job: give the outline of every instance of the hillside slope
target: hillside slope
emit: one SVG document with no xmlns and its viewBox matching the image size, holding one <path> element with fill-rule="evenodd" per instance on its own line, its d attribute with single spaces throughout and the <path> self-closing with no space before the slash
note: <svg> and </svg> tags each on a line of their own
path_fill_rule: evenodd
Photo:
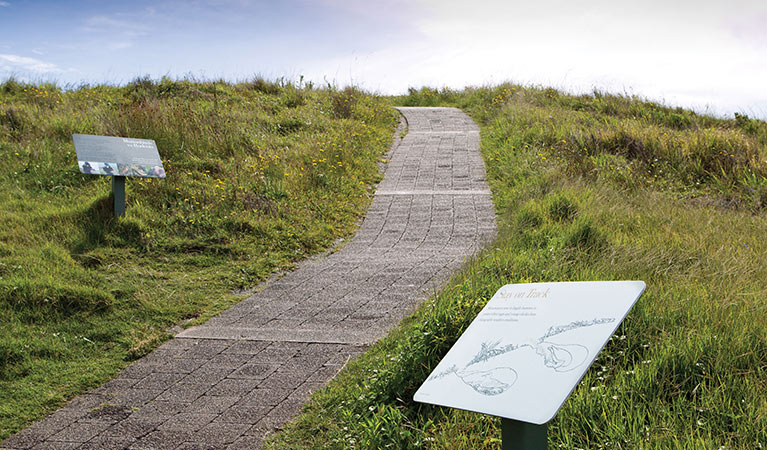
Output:
<svg viewBox="0 0 767 450">
<path fill-rule="evenodd" d="M 273 448 L 434 448 L 471 449 L 500 447 L 500 422 L 487 416 L 413 403 L 414 392 L 498 287 L 513 282 L 640 279 L 648 283 L 645 293 L 549 426 L 550 448 L 743 448 L 761 448 L 767 445 L 767 270 L 765 266 L 767 217 L 767 124 L 741 115 L 729 121 L 631 98 L 601 94 L 571 96 L 552 90 L 506 85 L 460 91 L 421 89 L 395 101 L 403 105 L 459 105 L 481 125 L 483 152 L 500 224 L 499 239 L 395 331 L 346 368 L 329 387 L 317 393 L 303 415 L 270 442 Z"/>
<path fill-rule="evenodd" d="M 99 384 L 167 338 L 169 327 L 204 319 L 243 298 L 231 291 L 252 287 L 275 270 L 290 267 L 293 262 L 329 247 L 334 241 L 351 233 L 370 200 L 369 189 L 380 179 L 379 164 L 389 145 L 399 115 L 383 100 L 353 89 L 319 89 L 257 79 L 243 84 L 139 79 L 124 87 L 87 86 L 65 91 L 54 85 L 23 84 L 12 79 L 0 84 L 0 407 L 0 439 L 63 403 L 65 399 Z M 126 218 L 112 217 L 109 178 L 79 174 L 71 135 L 75 133 L 155 139 L 167 173 L 167 179 L 128 179 Z"/>
</svg>

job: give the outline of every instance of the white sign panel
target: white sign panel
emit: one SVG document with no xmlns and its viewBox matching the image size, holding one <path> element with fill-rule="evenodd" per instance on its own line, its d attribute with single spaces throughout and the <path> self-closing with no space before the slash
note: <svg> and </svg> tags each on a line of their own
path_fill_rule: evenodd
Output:
<svg viewBox="0 0 767 450">
<path fill-rule="evenodd" d="M 541 425 L 552 419 L 644 290 L 646 284 L 641 281 L 609 281 L 517 284 L 507 285 L 499 289 L 415 394 L 415 401 L 467 410 Z"/>
</svg>

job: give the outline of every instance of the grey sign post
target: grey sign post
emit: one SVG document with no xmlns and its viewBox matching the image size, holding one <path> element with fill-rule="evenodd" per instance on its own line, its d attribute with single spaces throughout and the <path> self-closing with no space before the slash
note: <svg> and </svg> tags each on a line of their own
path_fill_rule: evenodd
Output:
<svg viewBox="0 0 767 450">
<path fill-rule="evenodd" d="M 115 216 L 124 216 L 126 207 L 125 184 L 125 177 L 136 177 L 165 178 L 165 172 L 154 140 L 116 137 L 73 134 L 73 140 L 77 155 L 79 169 L 83 174 L 113 176 L 112 183 Z"/>
<path fill-rule="evenodd" d="M 502 418 L 502 449 L 507 450 L 545 450 L 547 446 L 547 423 L 554 417 L 645 289 L 643 281 L 608 281 L 604 282 L 578 282 L 511 284 L 500 288 L 420 387 L 414 397 L 416 401 L 494 415 Z"/>
<path fill-rule="evenodd" d="M 112 181 L 113 199 L 114 215 L 118 217 L 124 216 L 126 207 L 125 184 L 125 176 L 113 176 Z"/>
</svg>

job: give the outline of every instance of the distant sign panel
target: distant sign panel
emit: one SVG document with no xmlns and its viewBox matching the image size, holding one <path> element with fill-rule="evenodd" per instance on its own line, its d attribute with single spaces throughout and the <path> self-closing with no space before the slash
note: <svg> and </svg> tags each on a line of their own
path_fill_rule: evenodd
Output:
<svg viewBox="0 0 767 450">
<path fill-rule="evenodd" d="M 140 177 L 165 178 L 165 172 L 154 140 L 115 137 L 74 134 L 73 139 L 77 155 L 79 170 L 85 174 Z"/>
<path fill-rule="evenodd" d="M 552 419 L 644 290 L 646 284 L 641 281 L 612 281 L 517 284 L 507 285 L 500 288 L 415 394 L 416 401 L 478 412 L 535 424 L 543 424 Z"/>
</svg>

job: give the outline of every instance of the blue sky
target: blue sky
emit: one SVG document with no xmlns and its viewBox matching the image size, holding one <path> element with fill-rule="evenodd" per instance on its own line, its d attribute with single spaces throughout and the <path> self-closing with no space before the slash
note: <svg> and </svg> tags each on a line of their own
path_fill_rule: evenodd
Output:
<svg viewBox="0 0 767 450">
<path fill-rule="evenodd" d="M 247 0 L 69 1 L 0 0 L 0 78 L 14 77 L 32 80 L 55 80 L 61 84 L 98 83 L 124 83 L 141 75 L 242 80 L 258 75 L 296 79 L 300 76 L 317 83 L 352 84 L 383 94 L 404 93 L 409 86 L 460 87 L 507 81 L 555 87 L 573 92 L 589 92 L 595 88 L 726 115 L 737 111 L 767 119 L 767 2 L 750 0 L 641 0 L 523 0 L 381 0 L 375 1 L 323 0 L 251 1 Z"/>
</svg>

